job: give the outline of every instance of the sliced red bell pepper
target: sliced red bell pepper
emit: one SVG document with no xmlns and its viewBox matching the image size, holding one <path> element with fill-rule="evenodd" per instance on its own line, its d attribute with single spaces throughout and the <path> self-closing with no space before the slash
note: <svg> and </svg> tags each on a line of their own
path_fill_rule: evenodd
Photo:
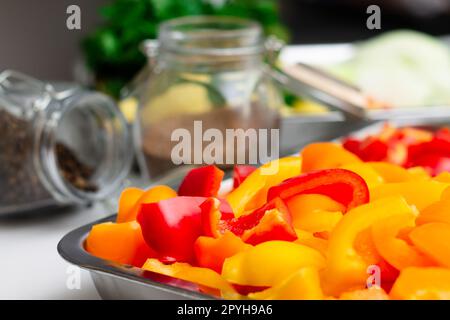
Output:
<svg viewBox="0 0 450 320">
<path fill-rule="evenodd" d="M 200 204 L 204 202 L 206 198 L 200 197 L 177 197 L 155 203 L 150 203 L 142 204 L 137 219 L 141 226 L 145 242 L 167 260 L 173 259 L 177 261 L 190 262 L 194 260 L 194 254 L 193 245 L 196 239 L 202 234 L 201 221 L 201 213 Z"/>
<path fill-rule="evenodd" d="M 225 173 L 214 165 L 207 166 L 196 168 L 189 171 L 183 180 L 178 190 L 178 195 L 181 196 L 208 197 L 216 197 L 220 187 L 224 174 Z"/>
<path fill-rule="evenodd" d="M 256 167 L 248 165 L 237 165 L 234 167 L 233 174 L 233 188 L 237 188 L 252 172 L 256 170 Z"/>
<path fill-rule="evenodd" d="M 215 198 L 208 198 L 200 205 L 201 211 L 202 230 L 204 235 L 217 238 L 223 234 L 228 228 L 228 222 L 235 217 L 231 212 L 221 210 L 221 206 L 225 206 L 229 205 L 223 200 L 219 200 Z"/>
<path fill-rule="evenodd" d="M 270 188 L 268 195 L 268 202 L 278 197 L 284 200 L 288 199 L 296 195 L 303 194 L 321 194 L 327 196 L 344 205 L 347 211 L 350 209 L 369 202 L 369 193 L 367 185 L 363 178 L 351 171 L 344 169 L 327 169 L 304 174 L 297 177 L 286 180 L 277 186 Z"/>
<path fill-rule="evenodd" d="M 408 151 L 408 159 L 405 167 L 423 166 L 430 174 L 434 176 L 442 172 L 449 171 L 450 169 L 450 134 L 447 129 L 440 129 L 435 135 L 431 141 L 429 141 L 409 146 Z"/>
<path fill-rule="evenodd" d="M 218 209 L 220 203 L 217 199 L 211 198 L 201 204 L 202 214 L 202 223 L 203 231 L 205 235 L 217 238 L 224 234 L 228 230 L 241 237 L 246 242 L 255 245 L 262 242 L 272 240 L 278 240 L 293 241 L 297 239 L 296 234 L 291 222 L 291 218 L 288 209 L 282 200 L 277 197 L 262 207 L 249 214 L 230 219 L 229 217 L 223 215 Z"/>
<path fill-rule="evenodd" d="M 247 243 L 254 245 L 267 241 L 276 240 L 293 241 L 297 239 L 296 233 L 292 225 L 291 218 L 287 208 L 281 199 L 275 198 L 273 202 L 274 208 L 266 210 L 256 226 L 250 229 L 244 231 L 241 237 Z"/>
<path fill-rule="evenodd" d="M 199 236 L 204 235 L 202 224 L 202 210 L 199 206 L 209 198 L 201 197 L 188 197 L 181 196 L 153 203 L 145 203 L 141 205 L 137 219 L 140 224 L 142 229 L 142 233 L 147 244 L 159 254 L 161 260 L 169 262 L 179 261 L 186 262 L 192 262 L 194 257 L 193 245 L 195 241 Z M 217 200 L 218 204 L 217 209 L 220 215 L 220 218 L 226 220 L 234 217 L 230 207 L 225 200 Z"/>
</svg>

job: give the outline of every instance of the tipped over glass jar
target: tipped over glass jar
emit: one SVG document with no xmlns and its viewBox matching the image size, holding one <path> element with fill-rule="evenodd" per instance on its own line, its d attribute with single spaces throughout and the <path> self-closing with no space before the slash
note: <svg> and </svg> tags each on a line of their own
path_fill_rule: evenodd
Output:
<svg viewBox="0 0 450 320">
<path fill-rule="evenodd" d="M 143 73 L 138 78 L 141 83 L 138 87 L 139 109 L 136 121 L 135 139 L 139 164 L 146 178 L 154 179 L 176 168 L 181 163 L 173 160 L 173 151 L 180 141 L 173 137 L 180 133 L 188 133 L 192 150 L 184 150 L 190 154 L 181 156 L 188 159 L 182 164 L 212 164 L 197 154 L 205 151 L 206 146 L 204 133 L 211 129 L 226 136 L 225 130 L 270 129 L 279 129 L 279 114 L 278 109 L 282 104 L 282 98 L 278 88 L 266 71 L 267 65 L 266 39 L 259 24 L 249 20 L 227 17 L 196 16 L 179 18 L 165 22 L 160 26 L 158 39 L 145 42 L 144 48 L 149 58 L 147 74 Z M 249 151 L 260 141 L 247 141 L 245 147 L 222 143 L 221 148 L 216 148 L 214 159 L 223 159 L 212 163 L 224 167 L 235 164 L 240 159 L 249 159 Z M 214 137 L 206 137 L 211 141 Z"/>
<path fill-rule="evenodd" d="M 132 150 L 126 122 L 112 100 L 102 94 L 86 91 L 79 88 L 72 88 L 58 91 L 51 85 L 13 71 L 3 71 L 0 75 L 0 215 L 36 210 L 48 207 L 85 204 L 104 199 L 117 190 L 128 173 L 132 158 Z"/>
</svg>

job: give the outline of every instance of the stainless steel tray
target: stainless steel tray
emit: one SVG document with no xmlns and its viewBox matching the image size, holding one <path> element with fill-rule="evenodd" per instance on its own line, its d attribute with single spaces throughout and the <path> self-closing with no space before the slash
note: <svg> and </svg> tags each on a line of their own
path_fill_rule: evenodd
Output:
<svg viewBox="0 0 450 320">
<path fill-rule="evenodd" d="M 217 297 L 200 293 L 196 284 L 147 271 L 131 266 L 119 264 L 98 258 L 88 253 L 84 248 L 84 242 L 92 226 L 99 223 L 110 221 L 115 221 L 117 215 L 115 215 L 96 221 L 76 229 L 64 236 L 60 241 L 57 248 L 59 253 L 66 261 L 89 271 L 99 294 L 104 299 L 127 299 L 168 300 L 191 299 L 197 300 L 212 299 L 217 299 Z"/>
<path fill-rule="evenodd" d="M 84 248 L 84 242 L 92 226 L 99 223 L 116 220 L 116 214 L 96 221 L 76 229 L 64 236 L 58 245 L 58 252 L 66 261 L 89 271 L 100 296 L 105 299 L 159 299 L 163 300 L 174 299 L 219 299 L 216 297 L 200 293 L 196 284 L 146 271 L 135 267 L 119 264 L 92 256 Z M 436 119 L 432 121 L 421 119 L 410 119 L 406 120 L 388 121 L 396 126 L 416 126 L 431 129 L 450 125 L 450 121 L 443 119 Z M 361 138 L 378 132 L 386 121 L 380 121 L 350 132 L 344 137 L 351 136 Z M 175 186 L 182 172 L 166 179 L 165 183 Z M 344 136 L 332 141 L 341 141 Z M 227 181 L 223 184 L 226 188 Z"/>
</svg>

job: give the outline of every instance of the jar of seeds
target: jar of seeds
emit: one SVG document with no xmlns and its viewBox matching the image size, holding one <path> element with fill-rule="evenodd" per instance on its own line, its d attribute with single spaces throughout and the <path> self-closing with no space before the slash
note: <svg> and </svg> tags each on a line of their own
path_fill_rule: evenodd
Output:
<svg viewBox="0 0 450 320">
<path fill-rule="evenodd" d="M 79 88 L 73 88 L 57 91 L 51 85 L 13 71 L 5 71 L 0 74 L 0 215 L 11 214 L 56 206 L 84 204 L 103 199 L 118 189 L 128 172 L 132 157 L 132 150 L 126 123 L 113 101 L 104 95 L 85 91 Z"/>
</svg>

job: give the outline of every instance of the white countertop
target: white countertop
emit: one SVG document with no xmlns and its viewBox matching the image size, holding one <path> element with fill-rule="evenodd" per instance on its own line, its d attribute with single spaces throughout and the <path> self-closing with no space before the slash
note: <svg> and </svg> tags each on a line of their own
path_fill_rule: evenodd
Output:
<svg viewBox="0 0 450 320">
<path fill-rule="evenodd" d="M 0 217 L 0 299 L 100 299 L 88 271 L 76 269 L 60 257 L 56 248 L 59 241 L 66 233 L 80 226 L 109 215 L 99 204 L 91 208 L 69 209 L 61 211 L 48 213 L 44 212 L 36 212 L 29 216 L 5 218 Z M 79 275 L 79 289 L 69 289 L 72 277 Z"/>
</svg>

